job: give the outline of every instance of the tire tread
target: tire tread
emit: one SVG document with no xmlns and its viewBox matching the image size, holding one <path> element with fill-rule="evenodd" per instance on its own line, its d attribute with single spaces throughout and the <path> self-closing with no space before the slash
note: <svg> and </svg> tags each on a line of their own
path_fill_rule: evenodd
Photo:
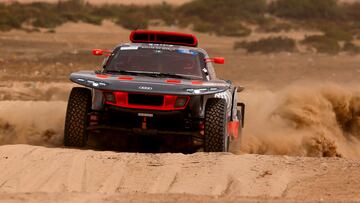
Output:
<svg viewBox="0 0 360 203">
<path fill-rule="evenodd" d="M 68 103 L 65 122 L 64 137 L 64 145 L 70 147 L 85 147 L 87 140 L 87 134 L 86 129 L 88 125 L 88 114 L 90 110 L 91 106 L 91 90 L 86 88 L 74 87 L 71 92 Z"/>
<path fill-rule="evenodd" d="M 205 143 L 204 150 L 207 152 L 222 152 L 227 151 L 226 135 L 226 123 L 227 125 L 226 118 L 226 100 L 218 98 L 213 98 L 208 100 L 206 104 L 205 115 Z"/>
</svg>

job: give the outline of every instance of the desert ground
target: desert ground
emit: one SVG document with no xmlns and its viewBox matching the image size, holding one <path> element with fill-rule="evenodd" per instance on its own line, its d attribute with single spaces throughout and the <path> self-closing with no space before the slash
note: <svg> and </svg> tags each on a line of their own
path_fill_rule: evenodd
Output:
<svg viewBox="0 0 360 203">
<path fill-rule="evenodd" d="M 189 0 L 88 0 L 85 2 L 88 2 L 92 4 L 130 4 L 143 5 L 156 4 L 164 2 L 169 3 L 175 5 L 180 5 L 184 3 L 191 1 Z M 13 2 L 15 1 L 23 3 L 42 2 L 49 2 L 53 3 L 54 2 L 58 2 L 58 0 L 0 0 L 0 2 Z"/>
<path fill-rule="evenodd" d="M 208 50 L 211 56 L 225 56 L 227 65 L 216 67 L 218 77 L 232 80 L 247 89 L 237 97 L 246 103 L 247 108 L 241 153 L 198 153 L 192 154 L 170 153 L 126 153 L 91 147 L 82 150 L 63 148 L 62 137 L 67 97 L 73 84 L 68 81 L 69 72 L 99 69 L 102 59 L 89 55 L 92 48 L 111 48 L 121 42 L 128 42 L 129 31 L 116 26 L 109 22 L 105 22 L 102 26 L 68 23 L 57 28 L 55 33 L 38 32 L 32 33 L 16 30 L 0 33 L 0 169 L 0 201 L 11 202 L 186 202 L 360 202 L 360 61 L 360 55 L 326 55 L 309 53 L 251 54 L 233 50 L 233 43 L 238 39 L 195 33 L 200 39 L 200 46 Z M 180 30 L 176 28 L 151 27 L 155 29 Z M 307 33 L 291 33 L 300 38 Z"/>
<path fill-rule="evenodd" d="M 143 5 L 156 4 L 164 2 L 175 5 L 180 5 L 188 2 L 192 0 L 84 0 L 92 4 L 132 4 Z M 0 2 L 13 2 L 15 1 L 23 3 L 42 2 L 58 2 L 58 0 L 0 0 Z M 358 0 L 340 0 L 340 2 L 351 2 L 349 3 L 360 1 Z M 271 2 L 271 0 L 267 0 L 270 2 Z"/>
</svg>

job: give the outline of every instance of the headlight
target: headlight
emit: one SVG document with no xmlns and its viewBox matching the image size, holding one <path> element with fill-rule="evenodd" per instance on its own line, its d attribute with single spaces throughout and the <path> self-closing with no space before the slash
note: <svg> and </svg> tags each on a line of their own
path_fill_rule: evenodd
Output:
<svg viewBox="0 0 360 203">
<path fill-rule="evenodd" d="M 102 81 L 87 80 L 87 79 L 78 78 L 77 81 L 84 84 L 85 85 L 89 85 L 95 87 L 95 88 L 100 87 L 104 87 L 108 85 L 108 84 Z"/>
<path fill-rule="evenodd" d="M 190 93 L 197 94 L 203 93 L 208 91 L 208 89 L 207 88 L 203 88 L 199 89 L 189 88 L 191 89 L 186 89 L 186 91 Z"/>
<path fill-rule="evenodd" d="M 199 94 L 209 92 L 217 91 L 219 89 L 215 87 L 210 87 L 212 88 L 198 88 L 200 89 L 194 88 L 189 88 L 184 90 L 188 92 L 188 93 L 195 94 Z"/>
</svg>

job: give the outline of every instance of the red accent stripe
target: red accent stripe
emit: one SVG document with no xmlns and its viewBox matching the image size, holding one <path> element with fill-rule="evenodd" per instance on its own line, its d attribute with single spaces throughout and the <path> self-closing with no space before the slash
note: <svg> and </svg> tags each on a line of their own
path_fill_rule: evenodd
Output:
<svg viewBox="0 0 360 203">
<path fill-rule="evenodd" d="M 132 80 L 135 78 L 131 77 L 125 76 L 121 76 L 117 78 L 120 80 Z"/>
<path fill-rule="evenodd" d="M 203 81 L 192 81 L 192 84 L 197 85 L 202 85 L 203 83 Z"/>
<path fill-rule="evenodd" d="M 176 84 L 180 84 L 181 82 L 181 80 L 165 80 L 166 83 Z"/>
<path fill-rule="evenodd" d="M 101 74 L 97 74 L 96 77 L 106 79 L 104 78 L 109 78 L 111 76 Z"/>
</svg>

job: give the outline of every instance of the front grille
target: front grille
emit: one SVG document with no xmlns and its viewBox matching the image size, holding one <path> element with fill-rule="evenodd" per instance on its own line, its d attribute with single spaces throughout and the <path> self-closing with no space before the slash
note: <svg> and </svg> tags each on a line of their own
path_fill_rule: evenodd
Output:
<svg viewBox="0 0 360 203">
<path fill-rule="evenodd" d="M 139 105 L 156 106 L 163 106 L 164 96 L 160 95 L 153 95 L 135 94 L 129 94 L 128 97 L 128 103 L 134 105 Z"/>
</svg>

